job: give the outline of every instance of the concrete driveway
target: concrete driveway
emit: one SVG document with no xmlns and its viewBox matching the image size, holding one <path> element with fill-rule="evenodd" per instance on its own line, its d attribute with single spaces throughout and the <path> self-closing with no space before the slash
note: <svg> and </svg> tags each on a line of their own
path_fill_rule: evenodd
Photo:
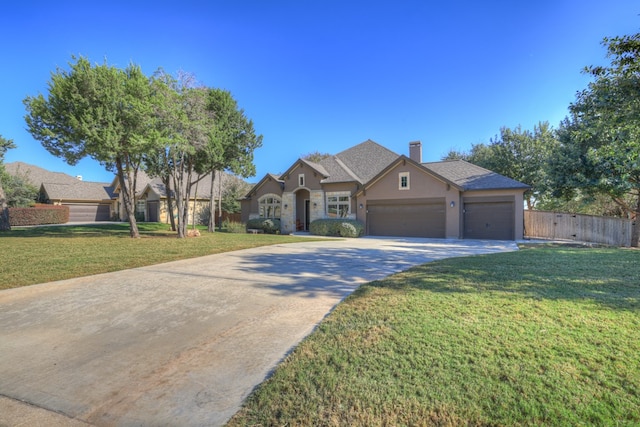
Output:
<svg viewBox="0 0 640 427">
<path fill-rule="evenodd" d="M 334 306 L 361 284 L 435 259 L 516 250 L 515 242 L 416 239 L 363 238 L 287 244 L 251 249 L 99 275 L 0 291 L 0 425 L 52 425 L 145 426 L 150 425 L 221 426 L 236 412 L 255 386 L 262 382 L 290 350 L 313 330 Z"/>
</svg>

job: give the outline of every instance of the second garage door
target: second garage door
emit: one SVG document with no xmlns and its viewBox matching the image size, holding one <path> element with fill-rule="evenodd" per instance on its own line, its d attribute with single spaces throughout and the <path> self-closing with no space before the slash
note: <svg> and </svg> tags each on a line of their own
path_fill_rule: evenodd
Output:
<svg viewBox="0 0 640 427">
<path fill-rule="evenodd" d="M 426 201 L 398 200 L 372 201 L 367 202 L 367 226 L 369 235 L 380 236 L 421 237 L 438 238 L 444 238 L 446 222 L 445 217 L 445 203 L 444 199 Z"/>
<path fill-rule="evenodd" d="M 464 238 L 471 239 L 514 240 L 514 201 L 486 201 L 478 200 L 473 202 L 465 201 L 464 208 Z"/>
</svg>

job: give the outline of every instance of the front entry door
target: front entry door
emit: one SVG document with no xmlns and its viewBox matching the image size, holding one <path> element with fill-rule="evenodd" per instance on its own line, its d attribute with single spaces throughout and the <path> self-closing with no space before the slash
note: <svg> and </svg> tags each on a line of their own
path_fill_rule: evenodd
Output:
<svg viewBox="0 0 640 427">
<path fill-rule="evenodd" d="M 310 222 L 310 201 L 311 200 L 307 199 L 304 202 L 304 230 L 307 231 L 309 230 Z"/>
</svg>

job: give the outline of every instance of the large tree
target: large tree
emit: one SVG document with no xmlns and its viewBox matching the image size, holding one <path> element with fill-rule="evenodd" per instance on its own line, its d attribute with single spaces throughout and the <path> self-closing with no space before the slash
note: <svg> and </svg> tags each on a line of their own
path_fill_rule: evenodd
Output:
<svg viewBox="0 0 640 427">
<path fill-rule="evenodd" d="M 452 149 L 442 160 L 461 159 L 525 183 L 531 186 L 531 190 L 525 193 L 525 199 L 528 209 L 533 209 L 538 202 L 543 198 L 548 190 L 548 183 L 547 164 L 557 144 L 555 133 L 548 122 L 541 122 L 534 126 L 534 131 L 524 130 L 519 126 L 513 129 L 502 127 L 499 134 L 487 144 L 474 144 L 469 152 L 463 152 Z"/>
<path fill-rule="evenodd" d="M 4 166 L 4 156 L 7 150 L 15 148 L 14 141 L 6 139 L 0 135 L 0 231 L 7 231 L 11 229 L 9 218 L 8 205 L 3 186 Z"/>
<path fill-rule="evenodd" d="M 570 105 L 570 116 L 564 120 L 559 131 L 560 137 L 560 147 L 552 165 L 558 192 L 569 198 L 577 192 L 590 195 L 605 194 L 618 204 L 629 217 L 636 219 L 632 235 L 632 246 L 638 246 L 640 242 L 640 158 L 640 34 L 604 39 L 603 44 L 606 48 L 610 64 L 606 66 L 589 66 L 584 71 L 594 78 L 587 88 L 578 92 L 576 101 Z"/>
<path fill-rule="evenodd" d="M 255 174 L 255 166 L 253 162 L 253 151 L 262 145 L 262 135 L 257 135 L 254 128 L 253 121 L 246 117 L 244 110 L 240 108 L 230 92 L 222 89 L 213 88 L 208 91 L 208 108 L 213 114 L 214 120 L 208 143 L 199 154 L 199 161 L 197 166 L 199 173 L 211 173 L 211 187 L 209 211 L 212 213 L 216 211 L 214 203 L 214 182 L 216 171 L 221 172 L 226 171 L 246 178 Z M 210 215 L 208 229 L 212 233 L 215 228 L 215 220 L 214 215 Z M 218 212 L 221 213 L 222 195 L 218 194 Z"/>
<path fill-rule="evenodd" d="M 181 71 L 176 78 L 159 69 L 152 81 L 154 97 L 154 112 L 153 139 L 157 142 L 156 149 L 148 152 L 145 156 L 145 167 L 149 175 L 160 177 L 166 188 L 169 214 L 173 217 L 174 207 L 177 214 L 177 224 L 171 223 L 180 238 L 187 236 L 187 230 L 189 210 L 189 198 L 192 194 L 192 189 L 197 189 L 197 185 L 204 177 L 199 167 L 201 152 L 207 148 L 214 123 L 214 115 L 208 107 L 208 89 L 197 83 L 193 75 Z"/>
<path fill-rule="evenodd" d="M 85 57 L 73 58 L 69 70 L 57 69 L 48 83 L 48 95 L 29 96 L 24 101 L 27 111 L 26 120 L 29 132 L 51 153 L 72 165 L 87 156 L 96 160 L 108 170 L 117 175 L 126 215 L 130 224 L 130 237 L 139 237 L 135 216 L 135 197 L 137 173 L 140 168 L 143 155 L 151 149 L 148 133 L 151 110 L 151 96 L 149 80 L 137 65 L 131 64 L 124 70 L 106 64 L 92 65 Z"/>
</svg>

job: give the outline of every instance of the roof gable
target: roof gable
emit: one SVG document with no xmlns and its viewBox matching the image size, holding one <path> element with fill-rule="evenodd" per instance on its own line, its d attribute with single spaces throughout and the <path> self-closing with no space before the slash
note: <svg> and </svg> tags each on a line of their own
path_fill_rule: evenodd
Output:
<svg viewBox="0 0 640 427">
<path fill-rule="evenodd" d="M 265 184 L 269 182 L 274 181 L 279 184 L 281 189 L 284 189 L 284 181 L 277 176 L 270 173 L 267 173 L 257 184 L 252 187 L 246 195 L 244 199 L 250 198 L 252 194 L 254 194 Z"/>
<path fill-rule="evenodd" d="M 391 163 L 400 156 L 370 139 L 341 152 L 333 156 L 323 160 L 320 164 L 326 168 L 329 173 L 329 177 L 322 183 L 345 182 L 355 181 L 364 184 L 368 182 L 382 171 Z"/>
</svg>

